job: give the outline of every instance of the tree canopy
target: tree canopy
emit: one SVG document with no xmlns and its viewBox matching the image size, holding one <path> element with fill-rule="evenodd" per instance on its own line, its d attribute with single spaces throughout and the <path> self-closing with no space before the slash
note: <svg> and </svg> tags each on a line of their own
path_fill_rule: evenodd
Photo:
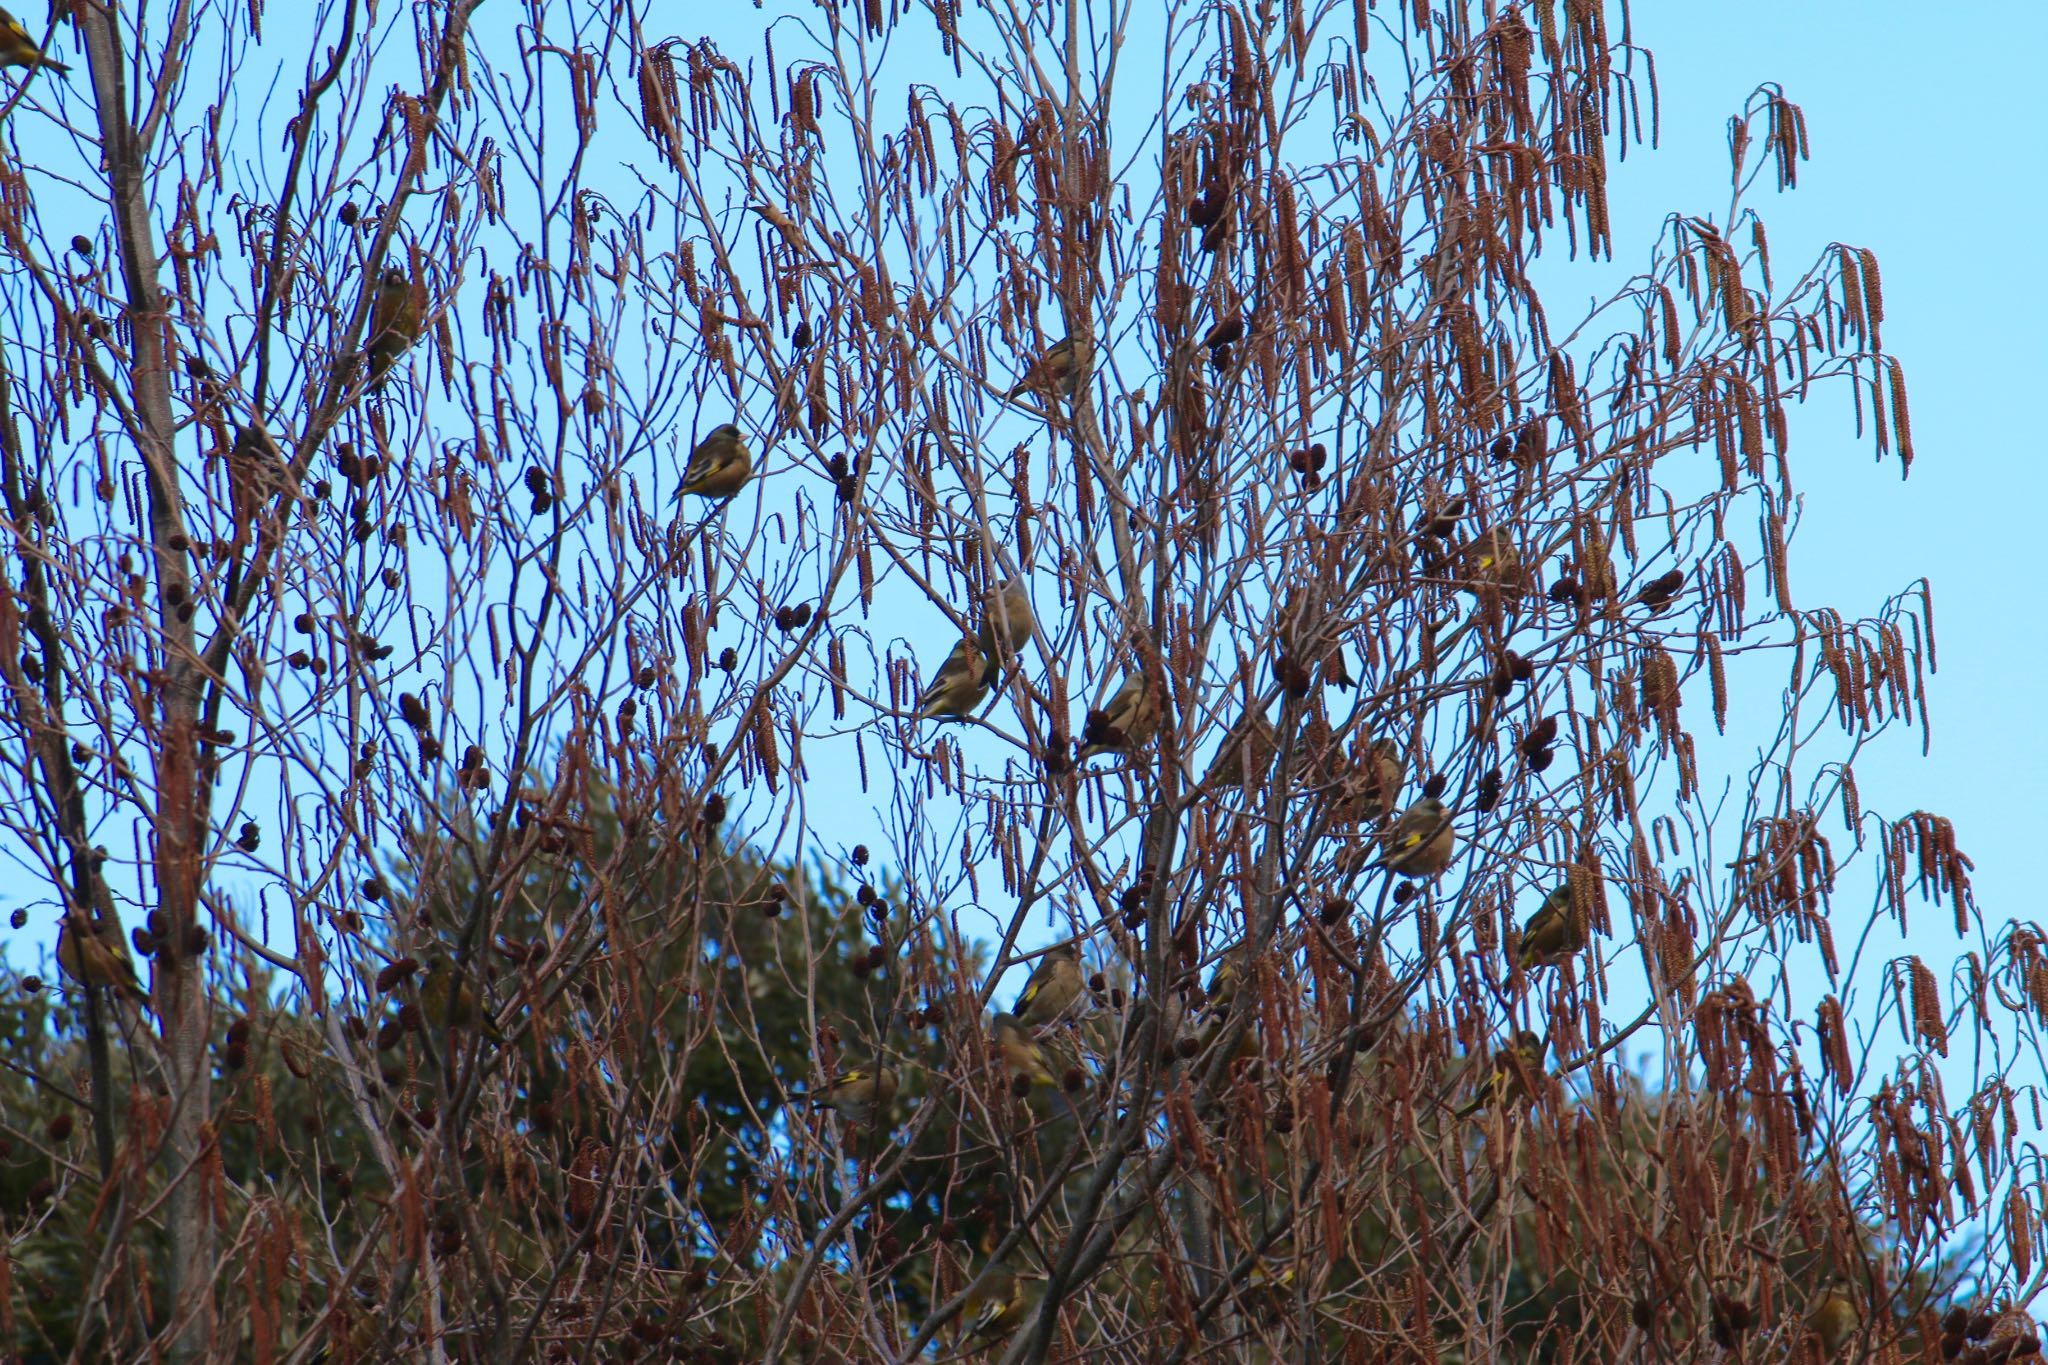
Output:
<svg viewBox="0 0 2048 1365">
<path fill-rule="evenodd" d="M 2048 929 L 1986 920 L 1949 821 L 1864 807 L 1855 763 L 1885 733 L 1927 725 L 1933 589 L 1909 577 L 1866 619 L 1795 599 L 1793 426 L 1835 417 L 1903 472 L 1916 452 L 1876 256 L 1849 243 L 1774 263 L 1763 210 L 1809 157 L 1806 116 L 1775 86 L 1733 111 L 1727 207 L 1617 242 L 1608 184 L 1621 156 L 1650 152 L 1657 87 L 1622 0 L 1055 0 L 677 7 L 640 0 L 153 6 L 73 0 L 0 32 L 0 838 L 16 935 L 0 1022 L 0 1351 L 24 1360 L 1547 1361 L 2036 1361 L 2039 1023 L 2048 1012 Z M 1950 962 L 1887 948 L 1929 912 L 1955 925 Z"/>
</svg>

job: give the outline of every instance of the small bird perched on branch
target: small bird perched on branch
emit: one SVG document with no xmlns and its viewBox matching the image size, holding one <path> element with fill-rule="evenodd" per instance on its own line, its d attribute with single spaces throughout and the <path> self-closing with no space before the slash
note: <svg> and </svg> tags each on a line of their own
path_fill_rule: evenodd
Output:
<svg viewBox="0 0 2048 1365">
<path fill-rule="evenodd" d="M 148 997 L 139 980 L 128 947 L 113 930 L 68 912 L 60 917 L 56 953 L 58 964 L 64 973 L 85 986 L 113 989 L 140 1004 L 147 1003 Z"/>
<path fill-rule="evenodd" d="M 1414 878 L 1433 877 L 1442 873 L 1451 861 L 1456 843 L 1451 813 L 1442 801 L 1433 797 L 1425 797 L 1408 808 L 1381 839 L 1381 852 L 1377 864 L 1401 876 Z"/>
<path fill-rule="evenodd" d="M 1014 1014 L 1026 1026 L 1035 1028 L 1064 1016 L 1084 991 L 1079 944 L 1067 942 L 1048 950 L 1035 966 L 1014 1006 Z"/>
<path fill-rule="evenodd" d="M 1008 1335 L 1022 1325 L 1040 1295 L 1027 1290 L 1025 1280 L 1011 1272 L 999 1271 L 987 1281 L 969 1306 L 975 1310 L 968 1329 L 974 1337 L 989 1340 Z M 1038 1285 L 1042 1295 L 1042 1282 L 1033 1281 Z"/>
<path fill-rule="evenodd" d="M 1259 780 L 1269 771 L 1278 743 L 1275 728 L 1262 712 L 1253 709 L 1228 732 L 1201 784 L 1207 789 L 1224 790 L 1241 787 L 1248 776 Z"/>
<path fill-rule="evenodd" d="M 297 494 L 297 485 L 274 439 L 261 423 L 247 423 L 239 428 L 228 459 L 232 511 L 238 533 L 263 517 L 280 494 Z"/>
<path fill-rule="evenodd" d="M 1518 592 L 1525 584 L 1521 554 L 1506 529 L 1496 527 L 1480 533 L 1458 550 L 1459 589 L 1477 593 L 1483 586 L 1490 585 L 1508 593 Z"/>
<path fill-rule="evenodd" d="M 1537 966 L 1556 966 L 1586 948 L 1588 941 L 1587 926 L 1573 915 L 1570 885 L 1563 882 L 1550 892 L 1522 929 L 1517 952 L 1517 964 L 1525 971 Z"/>
<path fill-rule="evenodd" d="M 990 595 L 985 606 L 979 644 L 992 674 L 1001 659 L 1015 656 L 1032 638 L 1034 622 L 1030 600 L 1022 576 L 1012 579 Z"/>
<path fill-rule="evenodd" d="M 1860 1326 L 1860 1316 L 1853 1300 L 1838 1286 L 1824 1292 L 1809 1313 L 1808 1324 L 1822 1345 L 1825 1358 L 1832 1363 Z"/>
<path fill-rule="evenodd" d="M 899 1089 L 900 1077 L 896 1070 L 884 1064 L 871 1068 L 853 1068 L 840 1070 L 823 1090 L 796 1098 L 831 1108 L 849 1122 L 865 1127 L 874 1127 L 878 1116 L 886 1115 Z"/>
<path fill-rule="evenodd" d="M 434 1028 L 477 1029 L 494 1043 L 503 1044 L 506 1040 L 490 1011 L 481 1006 L 477 995 L 468 981 L 458 976 L 452 965 L 445 959 L 436 959 L 418 988 L 419 1005 L 426 1023 Z"/>
<path fill-rule="evenodd" d="M 1014 399 L 1027 392 L 1038 392 L 1049 396 L 1056 395 L 1070 400 L 1075 396 L 1087 366 L 1088 354 L 1086 346 L 1069 336 L 1056 343 L 1032 361 L 1021 380 L 1005 395 L 1005 399 Z"/>
<path fill-rule="evenodd" d="M 974 638 L 970 636 L 960 639 L 922 693 L 914 719 L 920 721 L 933 718 L 958 719 L 972 715 L 987 695 L 993 669 Z"/>
<path fill-rule="evenodd" d="M 369 373 L 369 387 L 373 392 L 381 389 L 388 373 L 402 355 L 420 340 L 424 324 L 423 301 L 413 282 L 394 264 L 384 270 L 377 283 L 366 334 L 365 352 Z"/>
<path fill-rule="evenodd" d="M 1055 1082 L 1045 1052 L 1029 1031 L 1013 1014 L 999 1013 L 993 1017 L 992 1028 L 997 1054 L 1008 1071 L 1028 1077 L 1034 1084 L 1051 1085 Z"/>
<path fill-rule="evenodd" d="M 1525 1104 L 1534 1097 L 1534 1089 L 1544 1078 L 1547 1043 L 1541 1035 L 1529 1030 L 1517 1030 L 1509 1046 L 1495 1053 L 1493 1074 L 1489 1082 L 1490 1093 L 1495 1102 L 1511 1098 L 1520 1104 Z"/>
<path fill-rule="evenodd" d="M 737 494 L 751 478 L 753 468 L 751 452 L 739 427 L 732 423 L 724 423 L 712 429 L 692 450 L 674 498 L 690 495 L 713 499 L 728 499 Z"/>
<path fill-rule="evenodd" d="M 1374 741 L 1354 758 L 1352 769 L 1346 776 L 1343 789 L 1347 812 L 1357 823 L 1375 820 L 1392 810 L 1406 776 L 1406 765 L 1397 743 L 1388 737 Z"/>
<path fill-rule="evenodd" d="M 1146 743 L 1157 730 L 1161 719 L 1160 708 L 1145 671 L 1139 666 L 1128 675 L 1118 690 L 1100 711 L 1092 711 L 1087 715 L 1079 758 L 1084 760 L 1098 753 L 1127 751 Z"/>
<path fill-rule="evenodd" d="M 23 24 L 4 8 L 0 8 L 0 67 L 41 67 L 59 74 L 69 73 L 69 66 L 48 56 L 37 44 Z"/>
</svg>

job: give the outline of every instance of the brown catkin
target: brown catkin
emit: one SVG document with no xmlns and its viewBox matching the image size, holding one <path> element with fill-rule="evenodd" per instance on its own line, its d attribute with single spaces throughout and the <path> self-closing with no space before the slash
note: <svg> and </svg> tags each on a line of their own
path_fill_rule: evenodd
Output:
<svg viewBox="0 0 2048 1365">
<path fill-rule="evenodd" d="M 1858 254 L 1865 310 L 1869 322 L 1873 346 L 1877 343 L 1879 326 L 1884 318 L 1884 309 L 1881 278 L 1875 253 L 1866 248 L 1860 248 Z"/>
<path fill-rule="evenodd" d="M 1909 469 L 1914 455 L 1905 383 L 1902 366 L 1895 357 L 1886 357 L 1889 380 L 1889 387 L 1894 427 L 1903 469 Z"/>
<path fill-rule="evenodd" d="M 1718 638 L 1711 634 L 1706 634 L 1705 639 L 1709 670 L 1713 710 L 1717 732 L 1725 734 L 1728 709 L 1728 693 L 1723 653 Z"/>
<path fill-rule="evenodd" d="M 2031 1231 L 2031 1214 L 2019 1186 L 2015 1184 L 2009 1191 L 2005 1221 L 2005 1230 L 2009 1249 L 2017 1278 L 2023 1282 L 2030 1274 L 2032 1250 Z"/>
<path fill-rule="evenodd" d="M 1835 996 L 1829 995 L 1822 1000 L 1818 1012 L 1817 1027 L 1825 1073 L 1833 1083 L 1838 1094 L 1845 1097 L 1852 1091 L 1854 1079 L 1841 1006 Z"/>
<path fill-rule="evenodd" d="M 1944 1057 L 1948 1054 L 1948 1039 L 1942 1012 L 1938 984 L 1932 973 L 1918 957 L 1909 958 L 1908 966 L 1911 982 L 1915 1034 L 1928 1042 Z"/>
<path fill-rule="evenodd" d="M 1857 256 L 1850 247 L 1838 247 L 1838 277 L 1842 292 L 1842 307 L 1845 326 L 1859 335 L 1867 335 L 1870 329 L 1864 312 L 1861 283 L 1861 274 Z"/>
<path fill-rule="evenodd" d="M 1668 287 L 1658 284 L 1657 289 L 1662 311 L 1662 323 L 1665 363 L 1673 370 L 1678 369 L 1682 360 L 1679 318 L 1674 297 Z"/>
</svg>

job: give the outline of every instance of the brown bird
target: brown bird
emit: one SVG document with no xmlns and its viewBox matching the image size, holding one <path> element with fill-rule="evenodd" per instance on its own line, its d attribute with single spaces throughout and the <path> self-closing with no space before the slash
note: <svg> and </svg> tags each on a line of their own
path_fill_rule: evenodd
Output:
<svg viewBox="0 0 2048 1365">
<path fill-rule="evenodd" d="M 1405 760 L 1397 743 L 1391 739 L 1382 738 L 1374 741 L 1362 751 L 1354 753 L 1353 766 L 1345 778 L 1344 796 L 1353 822 L 1363 823 L 1378 819 L 1393 809 L 1406 776 Z"/>
<path fill-rule="evenodd" d="M 365 349 L 369 372 L 369 386 L 372 391 L 380 390 L 388 373 L 402 355 L 420 340 L 424 324 L 423 294 L 401 269 L 393 265 L 386 268 L 378 281 L 369 319 Z"/>
<path fill-rule="evenodd" d="M 0 8 L 0 67 L 46 68 L 61 75 L 68 72 L 68 66 L 50 57 L 42 51 L 24 25 L 4 8 Z"/>
<path fill-rule="evenodd" d="M 1242 787 L 1247 774 L 1259 780 L 1268 772 L 1277 746 L 1277 732 L 1263 712 L 1253 711 L 1224 741 L 1203 780 L 1203 787 L 1220 790 Z"/>
<path fill-rule="evenodd" d="M 738 493 L 750 479 L 753 471 L 751 454 L 740 428 L 731 422 L 714 428 L 695 446 L 687 463 L 675 498 L 691 495 L 712 499 L 727 499 Z"/>
<path fill-rule="evenodd" d="M 84 916 L 67 913 L 58 918 L 59 930 L 55 955 L 62 971 L 83 986 L 113 989 L 140 1004 L 147 1003 L 148 997 L 139 980 L 127 945 L 111 927 L 87 921 Z"/>
<path fill-rule="evenodd" d="M 1381 852 L 1376 865 L 1410 878 L 1434 877 L 1442 873 L 1451 861 L 1456 843 L 1452 814 L 1442 801 L 1433 797 L 1426 797 L 1409 807 L 1381 838 Z"/>
<path fill-rule="evenodd" d="M 263 516 L 280 494 L 297 495 L 297 485 L 275 441 L 261 423 L 248 423 L 240 427 L 229 453 L 228 467 L 232 508 L 238 533 Z"/>
<path fill-rule="evenodd" d="M 1028 1027 L 1042 1026 L 1064 1016 L 1079 998 L 1085 988 L 1081 967 L 1081 955 L 1078 943 L 1067 942 L 1048 950 L 1035 966 L 1013 1008 L 1015 1016 Z"/>
<path fill-rule="evenodd" d="M 1089 356 L 1087 346 L 1070 336 L 1056 343 L 1031 363 L 1019 383 L 1005 395 L 1005 399 L 1014 399 L 1029 391 L 1051 396 L 1056 395 L 1071 400 L 1075 395 L 1087 369 Z"/>
<path fill-rule="evenodd" d="M 1101 710 L 1088 712 L 1083 733 L 1083 746 L 1078 756 L 1081 761 L 1102 752 L 1124 752 L 1148 742 L 1159 728 L 1161 717 L 1160 707 L 1144 670 L 1140 667 L 1129 673 L 1119 689 Z"/>
</svg>

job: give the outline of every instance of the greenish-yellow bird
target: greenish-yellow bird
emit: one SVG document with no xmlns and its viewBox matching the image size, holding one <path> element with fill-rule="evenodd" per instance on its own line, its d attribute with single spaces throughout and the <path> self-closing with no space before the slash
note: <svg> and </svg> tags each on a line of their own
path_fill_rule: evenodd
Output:
<svg viewBox="0 0 2048 1365">
<path fill-rule="evenodd" d="M 1027 1076 L 1034 1084 L 1053 1085 L 1054 1079 L 1046 1054 L 1032 1034 L 1014 1015 L 999 1013 L 992 1018 L 992 1031 L 998 1056 L 1009 1072 Z"/>
<path fill-rule="evenodd" d="M 1162 712 L 1144 669 L 1139 668 L 1129 674 L 1116 692 L 1099 712 L 1089 712 L 1084 729 L 1084 744 L 1077 757 L 1083 760 L 1103 752 L 1125 752 L 1141 746 L 1150 740 L 1159 728 Z"/>
<path fill-rule="evenodd" d="M 132 957 L 127 946 L 114 931 L 87 922 L 83 916 L 60 915 L 56 954 L 58 964 L 65 974 L 84 985 L 112 989 L 139 1003 L 146 1003 L 148 997 L 137 976 Z"/>
<path fill-rule="evenodd" d="M 1538 966 L 1556 966 L 1586 948 L 1588 940 L 1587 928 L 1573 915 L 1569 882 L 1562 883 L 1550 892 L 1522 929 L 1517 952 L 1517 963 L 1525 970 Z"/>
<path fill-rule="evenodd" d="M 474 989 L 467 980 L 460 977 L 446 959 L 435 959 L 418 988 L 419 1003 L 425 1023 L 437 1030 L 452 1028 L 464 1030 L 475 1029 L 495 1043 L 504 1044 L 505 1038 L 490 1011 L 482 1006 Z"/>
<path fill-rule="evenodd" d="M 688 495 L 712 499 L 728 499 L 737 494 L 751 478 L 753 471 L 752 454 L 739 427 L 732 423 L 724 423 L 712 429 L 694 448 L 686 464 L 676 498 Z"/>
<path fill-rule="evenodd" d="M 1456 843 L 1452 814 L 1442 801 L 1433 797 L 1425 797 L 1408 808 L 1381 838 L 1381 850 L 1377 865 L 1404 877 L 1416 878 L 1433 877 L 1442 873 L 1451 862 Z"/>
<path fill-rule="evenodd" d="M 0 67 L 44 68 L 59 74 L 68 73 L 68 66 L 50 57 L 40 48 L 24 25 L 4 8 L 0 8 Z"/>
<path fill-rule="evenodd" d="M 1079 945 L 1071 942 L 1052 947 L 1036 964 L 1014 1006 L 1014 1014 L 1027 1027 L 1041 1026 L 1062 1017 L 1069 1011 L 1085 989 Z"/>
<path fill-rule="evenodd" d="M 961 719 L 972 715 L 988 695 L 992 669 L 974 637 L 963 637 L 954 647 L 922 693 L 914 719 Z"/>
<path fill-rule="evenodd" d="M 1034 622 L 1030 600 L 1022 577 L 1014 578 L 990 595 L 985 606 L 980 636 L 980 647 L 991 670 L 1002 659 L 1015 656 L 1032 638 Z"/>
<path fill-rule="evenodd" d="M 895 1069 L 885 1064 L 870 1068 L 855 1068 L 840 1070 L 823 1090 L 804 1097 L 813 1103 L 829 1107 L 849 1121 L 864 1127 L 872 1127 L 878 1117 L 886 1116 L 898 1092 L 901 1077 Z"/>
<path fill-rule="evenodd" d="M 1021 380 L 1005 395 L 1006 399 L 1014 399 L 1029 391 L 1073 399 L 1088 367 L 1088 348 L 1070 336 L 1055 343 L 1031 362 Z"/>
<path fill-rule="evenodd" d="M 371 390 L 381 389 L 387 375 L 401 356 L 419 341 L 424 327 L 424 310 L 421 292 L 401 269 L 393 265 L 387 267 L 379 278 L 372 304 L 365 347 Z"/>
<path fill-rule="evenodd" d="M 1825 1358 L 1832 1362 L 1860 1328 L 1860 1315 L 1853 1300 L 1839 1288 L 1831 1288 L 1822 1294 L 1808 1315 L 1808 1324 L 1822 1345 Z"/>
</svg>

